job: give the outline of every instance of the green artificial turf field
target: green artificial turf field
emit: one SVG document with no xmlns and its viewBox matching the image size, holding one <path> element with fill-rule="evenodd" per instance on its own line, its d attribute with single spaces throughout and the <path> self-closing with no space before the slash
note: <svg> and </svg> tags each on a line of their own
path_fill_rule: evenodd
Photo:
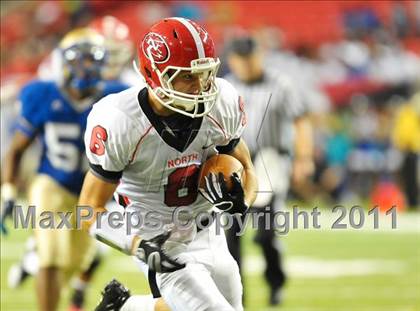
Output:
<svg viewBox="0 0 420 311">
<path fill-rule="evenodd" d="M 284 292 L 284 303 L 281 308 L 267 307 L 268 289 L 262 277 L 264 266 L 259 250 L 252 241 L 253 233 L 250 228 L 245 236 L 244 250 L 246 255 L 245 264 L 246 310 L 251 311 L 275 310 L 294 311 L 321 311 L 325 310 L 346 311 L 409 311 L 420 310 L 420 213 L 408 213 L 398 216 L 398 226 L 396 230 L 381 228 L 377 230 L 368 229 L 370 222 L 361 230 L 330 230 L 328 225 L 319 230 L 292 230 L 286 235 L 280 238 L 286 257 L 285 267 L 290 277 Z M 24 250 L 24 244 L 28 231 L 16 230 L 1 240 L 1 311 L 25 311 L 36 310 L 36 304 L 33 279 L 28 280 L 18 289 L 12 290 L 7 288 L 7 271 L 11 264 L 17 262 Z M 136 293 L 147 293 L 147 285 L 141 273 L 137 271 L 135 265 L 130 258 L 111 250 L 96 276 L 88 293 L 87 310 L 92 310 L 100 295 L 101 288 L 114 276 Z M 66 292 L 60 310 L 67 310 L 68 292 Z M 331 217 L 325 216 L 325 225 L 330 223 Z"/>
</svg>

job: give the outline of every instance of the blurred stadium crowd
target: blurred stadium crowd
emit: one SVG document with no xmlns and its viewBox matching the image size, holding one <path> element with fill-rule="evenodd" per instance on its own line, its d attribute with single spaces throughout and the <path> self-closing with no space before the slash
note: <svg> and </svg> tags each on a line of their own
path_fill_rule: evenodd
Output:
<svg viewBox="0 0 420 311">
<path fill-rule="evenodd" d="M 316 169 L 313 180 L 294 188 L 294 194 L 300 199 L 311 201 L 315 197 L 329 198 L 335 202 L 349 200 L 353 202 L 362 200 L 384 205 L 419 206 L 420 168 L 420 1 L 391 1 L 301 2 L 297 5 L 291 1 L 280 2 L 258 1 L 191 2 L 187 1 L 132 2 L 128 1 L 11 1 L 2 3 L 1 22 L 1 88 L 2 122 L 2 148 L 7 144 L 7 132 L 12 127 L 6 112 L 17 110 L 12 100 L 21 86 L 35 75 L 39 64 L 55 46 L 64 33 L 77 26 L 83 26 L 104 15 L 113 15 L 130 27 L 131 39 L 137 42 L 147 26 L 162 17 L 181 16 L 200 21 L 212 35 L 221 56 L 231 37 L 245 33 L 252 34 L 265 52 L 265 65 L 291 77 L 311 110 L 315 139 Z M 221 70 L 221 76 L 229 71 L 225 64 Z"/>
</svg>

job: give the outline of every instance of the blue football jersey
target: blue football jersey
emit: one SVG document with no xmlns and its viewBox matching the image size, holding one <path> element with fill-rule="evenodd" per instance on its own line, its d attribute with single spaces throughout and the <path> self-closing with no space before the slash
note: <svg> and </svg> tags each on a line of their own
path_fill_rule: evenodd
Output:
<svg viewBox="0 0 420 311">
<path fill-rule="evenodd" d="M 127 86 L 117 81 L 109 81 L 101 83 L 101 91 L 98 97 L 94 101 L 79 103 L 73 103 L 55 82 L 37 80 L 27 84 L 22 90 L 20 95 L 21 107 L 21 113 L 16 125 L 17 129 L 29 137 L 37 136 L 41 139 L 42 151 L 38 173 L 47 174 L 68 190 L 76 194 L 80 192 L 86 170 L 88 166 L 84 155 L 85 148 L 83 139 L 88 115 L 92 107 L 92 103 L 107 95 L 125 90 Z"/>
</svg>

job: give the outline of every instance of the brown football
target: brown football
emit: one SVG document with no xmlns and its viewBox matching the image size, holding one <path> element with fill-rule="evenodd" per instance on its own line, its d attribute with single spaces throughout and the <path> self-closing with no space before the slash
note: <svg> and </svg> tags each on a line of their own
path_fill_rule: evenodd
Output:
<svg viewBox="0 0 420 311">
<path fill-rule="evenodd" d="M 243 167 L 240 161 L 233 157 L 225 154 L 219 154 L 211 157 L 204 163 L 201 169 L 199 186 L 204 190 L 205 181 L 204 176 L 208 176 L 211 173 L 215 173 L 217 177 L 219 172 L 223 173 L 226 184 L 229 191 L 232 187 L 232 182 L 230 177 L 234 172 L 238 173 L 238 174 L 241 179 L 242 184 L 243 182 Z"/>
</svg>

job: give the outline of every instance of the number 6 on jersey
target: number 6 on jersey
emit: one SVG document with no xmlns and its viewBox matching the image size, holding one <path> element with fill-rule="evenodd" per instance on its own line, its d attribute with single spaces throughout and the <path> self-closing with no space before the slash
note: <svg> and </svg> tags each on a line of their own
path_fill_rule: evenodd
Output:
<svg viewBox="0 0 420 311">
<path fill-rule="evenodd" d="M 101 126 L 97 124 L 92 130 L 90 145 L 90 151 L 95 154 L 100 156 L 104 154 L 105 152 L 105 147 L 104 143 L 107 139 L 108 138 L 106 130 Z"/>
</svg>

